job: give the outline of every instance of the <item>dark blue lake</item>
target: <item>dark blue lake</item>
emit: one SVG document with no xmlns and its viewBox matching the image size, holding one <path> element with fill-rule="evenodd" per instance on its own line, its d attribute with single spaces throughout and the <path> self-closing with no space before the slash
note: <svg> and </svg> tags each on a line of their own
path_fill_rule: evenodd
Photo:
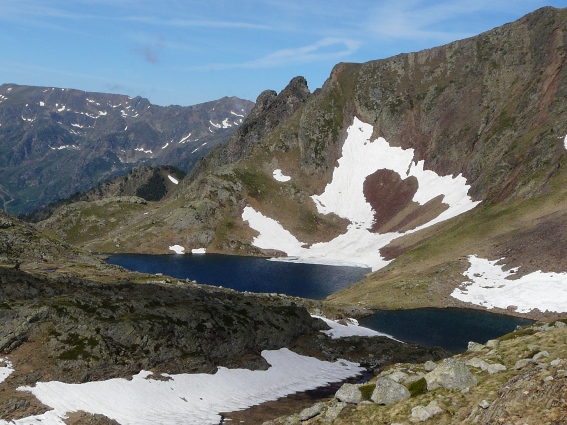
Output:
<svg viewBox="0 0 567 425">
<path fill-rule="evenodd" d="M 440 346 L 452 352 L 462 352 L 466 350 L 469 341 L 484 343 L 488 340 L 496 338 L 512 331 L 518 326 L 528 325 L 534 321 L 480 310 L 456 308 L 424 308 L 411 310 L 376 311 L 373 315 L 360 319 L 359 323 L 363 326 L 384 332 L 406 342 L 414 342 L 426 347 Z"/>
<path fill-rule="evenodd" d="M 321 299 L 363 278 L 371 270 L 361 268 L 306 264 L 271 261 L 261 258 L 223 255 L 217 254 L 181 255 L 158 255 L 117 254 L 109 256 L 108 263 L 119 265 L 128 269 L 151 274 L 160 273 L 178 278 L 195 280 L 199 283 L 226 287 L 241 291 L 279 293 L 306 298 Z M 526 325 L 534 321 L 479 310 L 450 308 L 444 309 L 426 308 L 411 310 L 377 311 L 373 315 L 360 320 L 361 325 L 389 334 L 402 341 L 418 343 L 427 347 L 440 346 L 454 352 L 466 351 L 468 341 L 484 342 L 512 331 L 519 325 Z"/>
<path fill-rule="evenodd" d="M 183 279 L 189 278 L 203 284 L 227 287 L 240 291 L 278 293 L 312 299 L 323 299 L 332 293 L 361 280 L 370 269 L 351 267 L 345 267 L 270 261 L 264 258 L 225 255 L 217 254 L 167 255 L 113 254 L 106 262 L 119 265 L 128 269 L 146 273 L 159 273 Z"/>
</svg>

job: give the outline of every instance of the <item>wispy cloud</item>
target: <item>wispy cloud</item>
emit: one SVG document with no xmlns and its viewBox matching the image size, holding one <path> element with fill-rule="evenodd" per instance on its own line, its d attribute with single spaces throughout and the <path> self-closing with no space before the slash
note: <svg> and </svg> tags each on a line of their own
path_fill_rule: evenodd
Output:
<svg viewBox="0 0 567 425">
<path fill-rule="evenodd" d="M 479 26 L 485 24 L 486 20 L 478 19 L 479 15 L 511 12 L 519 6 L 526 7 L 526 3 L 542 3 L 538 1 L 517 1 L 503 0 L 496 2 L 492 0 L 460 1 L 441 1 L 434 2 L 423 0 L 409 0 L 398 2 L 389 2 L 370 9 L 368 18 L 364 26 L 376 37 L 393 40 L 397 39 L 410 40 L 426 39 L 441 42 L 446 42 L 478 34 L 474 24 L 476 18 Z M 462 24 L 467 21 L 467 25 Z M 489 28 L 479 28 L 484 30 Z"/>
<path fill-rule="evenodd" d="M 267 25 L 238 21 L 211 20 L 203 19 L 199 19 L 195 20 L 191 19 L 166 19 L 150 16 L 129 16 L 121 19 L 127 21 L 148 24 L 157 26 L 174 27 L 198 27 L 213 28 L 236 29 L 269 30 L 273 30 L 274 28 Z"/>
<path fill-rule="evenodd" d="M 301 64 L 326 60 L 338 60 L 347 56 L 355 52 L 360 46 L 360 42 L 352 39 L 326 38 L 312 44 L 295 48 L 290 48 L 278 50 L 255 60 L 239 63 L 226 64 L 219 63 L 190 68 L 194 70 L 205 70 L 238 69 L 250 69 L 269 68 L 285 66 L 292 64 Z"/>
</svg>

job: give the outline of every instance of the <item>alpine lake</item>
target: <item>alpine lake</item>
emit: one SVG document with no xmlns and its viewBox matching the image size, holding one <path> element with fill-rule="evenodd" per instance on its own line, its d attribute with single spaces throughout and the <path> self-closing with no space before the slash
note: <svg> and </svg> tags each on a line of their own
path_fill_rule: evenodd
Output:
<svg viewBox="0 0 567 425">
<path fill-rule="evenodd" d="M 330 294 L 361 280 L 370 269 L 351 267 L 272 261 L 264 258 L 211 254 L 169 255 L 113 254 L 106 260 L 110 264 L 115 264 L 134 271 L 152 274 L 162 274 L 182 279 L 189 279 L 205 284 L 225 287 L 240 291 L 287 294 L 285 295 L 321 300 Z M 534 322 L 530 320 L 473 309 L 449 308 L 424 308 L 412 310 L 381 310 L 360 320 L 360 325 L 388 334 L 401 341 L 417 343 L 426 347 L 440 346 L 455 353 L 464 352 L 470 340 L 482 343 L 510 332 L 517 328 Z"/>
</svg>

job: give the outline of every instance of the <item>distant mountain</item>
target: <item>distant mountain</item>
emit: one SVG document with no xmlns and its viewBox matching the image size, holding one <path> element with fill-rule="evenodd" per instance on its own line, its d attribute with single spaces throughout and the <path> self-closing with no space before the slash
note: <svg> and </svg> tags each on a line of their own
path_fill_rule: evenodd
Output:
<svg viewBox="0 0 567 425">
<path fill-rule="evenodd" d="M 101 181 L 127 172 L 135 166 L 166 164 L 188 171 L 198 159 L 216 146 L 225 142 L 248 114 L 254 103 L 234 97 L 221 99 L 189 107 L 173 106 L 163 107 L 150 104 L 149 100 L 139 97 L 133 98 L 123 95 L 84 92 L 78 90 L 5 84 L 0 87 L 0 207 L 13 214 L 28 212 L 48 203 L 91 188 Z"/>
</svg>

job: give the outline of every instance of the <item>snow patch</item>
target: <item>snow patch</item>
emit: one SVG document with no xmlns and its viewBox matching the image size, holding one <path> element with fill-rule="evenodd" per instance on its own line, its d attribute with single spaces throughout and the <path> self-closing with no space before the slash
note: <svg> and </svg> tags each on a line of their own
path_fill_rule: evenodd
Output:
<svg viewBox="0 0 567 425">
<path fill-rule="evenodd" d="M 66 107 L 66 105 L 63 105 L 57 109 L 58 112 L 62 112 L 65 111 Z M 57 107 L 57 104 L 56 105 Z"/>
<path fill-rule="evenodd" d="M 286 182 L 291 180 L 291 177 L 283 174 L 282 173 L 281 169 L 275 169 L 273 172 L 273 178 L 280 182 Z"/>
<path fill-rule="evenodd" d="M 188 140 L 192 133 L 189 133 L 189 134 L 181 139 L 178 143 L 178 144 L 182 144 L 188 141 Z"/>
<path fill-rule="evenodd" d="M 444 203 L 450 207 L 423 228 L 448 219 L 474 208 L 478 203 L 472 201 L 468 195 L 469 188 L 464 177 L 440 176 L 429 170 L 424 170 L 424 161 L 414 162 L 414 150 L 390 146 L 383 137 L 370 141 L 374 127 L 355 118 L 348 130 L 348 135 L 342 150 L 342 155 L 334 171 L 332 180 L 321 195 L 312 196 L 319 212 L 323 214 L 334 213 L 349 220 L 355 225 L 368 229 L 374 224 L 374 212 L 371 206 L 366 200 L 363 193 L 363 184 L 367 177 L 378 170 L 385 169 L 394 171 L 403 179 L 413 176 L 417 178 L 419 187 L 412 201 L 423 205 L 441 194 Z"/>
<path fill-rule="evenodd" d="M 192 255 L 193 254 L 205 254 L 206 252 L 206 248 L 195 248 L 191 250 Z"/>
<path fill-rule="evenodd" d="M 546 273 L 539 271 L 534 272 L 514 280 L 507 279 L 514 276 L 514 270 L 503 271 L 503 266 L 495 265 L 499 260 L 491 261 L 473 255 L 469 256 L 470 268 L 463 274 L 470 280 L 463 283 L 451 293 L 451 296 L 462 301 L 471 303 L 491 309 L 496 307 L 505 309 L 511 306 L 517 306 L 516 312 L 527 313 L 537 308 L 541 311 L 562 312 L 567 312 L 567 273 Z"/>
<path fill-rule="evenodd" d="M 475 207 L 478 203 L 471 200 L 467 193 L 469 188 L 464 177 L 440 176 L 432 171 L 424 170 L 424 161 L 415 162 L 413 149 L 404 149 L 397 147 L 392 147 L 382 138 L 371 141 L 373 127 L 354 117 L 353 124 L 347 129 L 347 135 L 337 167 L 334 171 L 332 180 L 321 195 L 312 196 L 319 213 L 324 214 L 334 213 L 350 221 L 347 232 L 328 242 L 315 244 L 308 248 L 276 221 L 261 214 L 249 206 L 244 209 L 242 217 L 254 229 L 261 234 L 251 242 L 259 248 L 281 250 L 289 256 L 297 257 L 294 261 L 301 262 L 346 264 L 352 263 L 354 257 L 359 266 L 370 267 L 375 271 L 389 264 L 380 254 L 379 250 L 404 233 L 395 232 L 383 234 L 371 233 L 375 212 L 364 196 L 363 189 L 364 182 L 369 175 L 381 169 L 389 169 L 399 174 L 403 180 L 413 175 L 418 181 L 418 189 L 412 200 L 423 205 L 440 194 L 448 208 L 433 220 L 407 232 L 412 233 L 461 214 Z"/>
<path fill-rule="evenodd" d="M 39 104 L 41 107 L 45 106 L 45 103 L 42 101 L 40 101 Z"/>
<path fill-rule="evenodd" d="M 51 147 L 50 145 L 50 149 L 55 150 L 61 150 L 68 149 L 75 150 L 79 150 L 81 149 L 77 146 L 73 144 L 74 145 L 64 145 L 57 147 Z M 78 133 L 71 131 L 72 133 L 77 134 L 79 134 Z"/>
<path fill-rule="evenodd" d="M 169 246 L 169 250 L 171 250 L 175 252 L 177 254 L 183 254 L 185 253 L 185 249 L 183 246 L 177 245 L 172 245 L 174 246 Z"/>
<path fill-rule="evenodd" d="M 162 149 L 164 149 L 168 147 L 169 146 L 169 142 L 165 142 L 167 143 L 163 146 L 162 145 Z"/>
<path fill-rule="evenodd" d="M 377 336 L 384 336 L 396 340 L 392 336 L 364 327 L 360 326 L 357 320 L 352 318 L 346 319 L 345 324 L 342 324 L 326 318 L 312 315 L 314 317 L 323 320 L 331 329 L 329 330 L 319 331 L 329 336 L 333 339 L 337 339 L 345 337 L 356 336 L 366 336 L 370 337 Z"/>
<path fill-rule="evenodd" d="M 0 358 L 0 363 L 4 362 L 6 366 L 0 367 L 0 383 L 1 383 L 7 379 L 10 374 L 14 372 L 14 369 L 12 364 L 9 360 L 4 358 Z"/>
<path fill-rule="evenodd" d="M 567 150 L 567 134 L 564 138 L 564 145 Z"/>
<path fill-rule="evenodd" d="M 168 179 L 174 184 L 176 185 L 180 182 L 172 176 L 170 175 L 168 175 Z"/>
<path fill-rule="evenodd" d="M 142 152 L 146 154 L 151 154 L 153 153 L 152 150 L 146 150 L 143 148 L 136 148 L 133 150 L 140 152 Z M 127 128 L 126 126 L 126 128 L 125 131 Z"/>
<path fill-rule="evenodd" d="M 233 126 L 231 125 L 233 124 L 229 123 L 229 119 L 227 118 L 222 121 L 222 128 L 228 128 Z"/>
<path fill-rule="evenodd" d="M 231 110 L 230 113 L 233 115 L 244 118 L 244 115 L 239 114 Z"/>
<path fill-rule="evenodd" d="M 217 123 L 212 122 L 212 120 L 209 120 L 210 124 L 214 127 L 217 128 L 221 128 L 221 125 L 219 124 L 215 124 Z M 210 130 L 210 127 L 209 128 Z"/>
<path fill-rule="evenodd" d="M 215 374 L 197 374 L 161 375 L 170 378 L 168 381 L 151 379 L 152 372 L 142 371 L 130 380 L 118 378 L 105 381 L 70 384 L 55 382 L 38 383 L 33 387 L 19 387 L 23 391 L 29 391 L 43 403 L 53 409 L 47 413 L 18 420 L 16 424 L 40 422 L 47 425 L 63 425 L 67 413 L 77 411 L 104 415 L 122 424 L 148 425 L 158 423 L 197 425 L 218 424 L 221 420 L 220 412 L 226 412 L 240 410 L 298 392 L 312 389 L 355 376 L 365 370 L 357 364 L 344 360 L 329 362 L 297 354 L 284 348 L 279 350 L 265 350 L 261 354 L 271 366 L 268 370 L 227 369 L 221 366 Z M 0 420 L 0 424 L 7 425 L 8 422 Z"/>
</svg>

